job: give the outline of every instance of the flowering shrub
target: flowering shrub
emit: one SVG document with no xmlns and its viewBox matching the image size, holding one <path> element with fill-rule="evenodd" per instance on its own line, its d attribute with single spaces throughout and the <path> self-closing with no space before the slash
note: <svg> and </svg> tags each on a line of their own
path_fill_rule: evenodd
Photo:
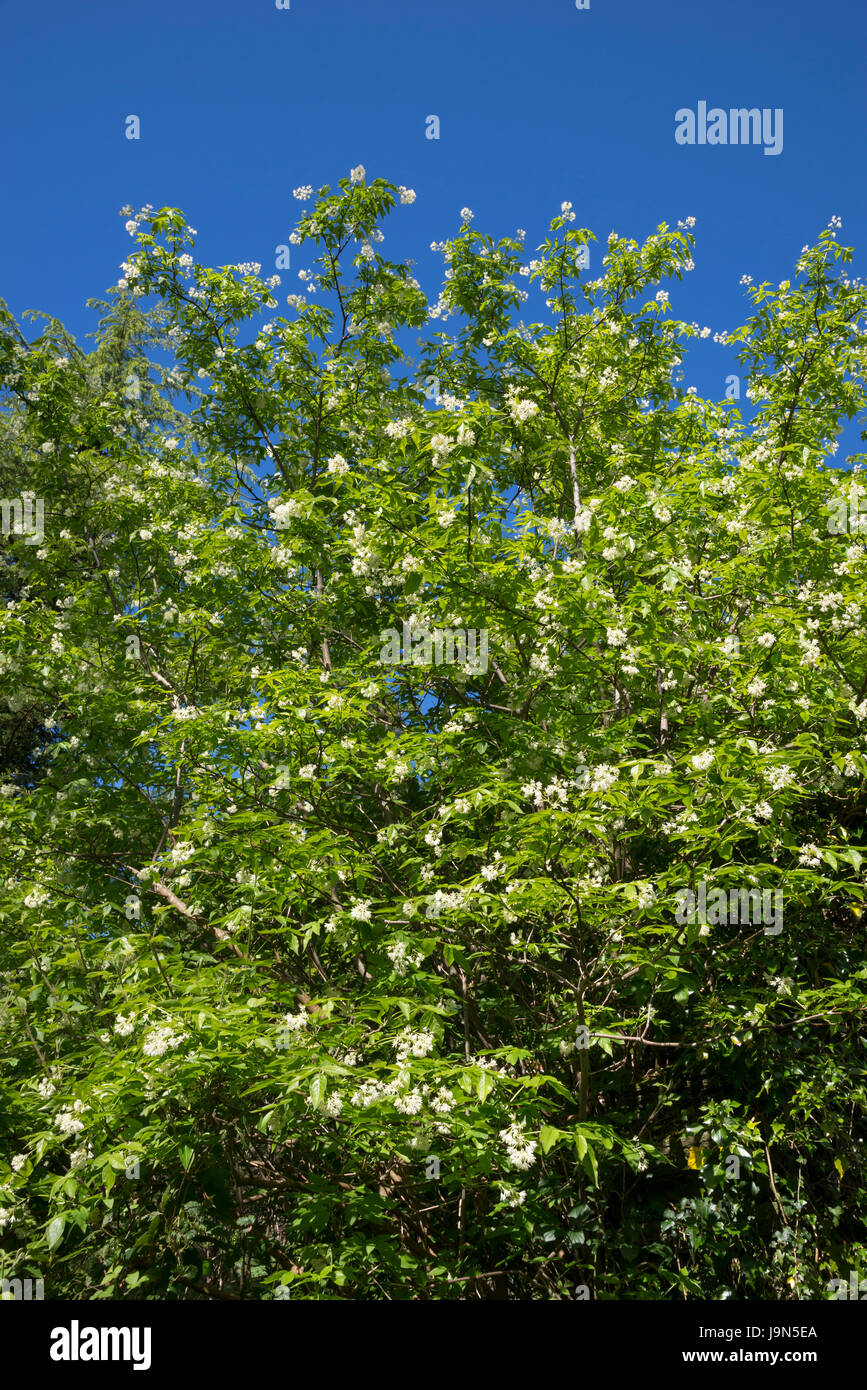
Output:
<svg viewBox="0 0 867 1390">
<path fill-rule="evenodd" d="M 212 270 L 195 260 L 195 234 L 176 209 L 123 211 L 134 247 L 90 355 L 52 321 L 29 343 L 4 307 L 0 319 L 4 495 L 43 499 L 45 538 L 4 535 L 0 651 L 6 707 L 43 731 L 35 769 L 2 768 L 3 1145 L 0 1167 L 0 1275 L 50 1275 L 53 1297 L 272 1297 L 278 1285 L 306 1298 L 485 1298 L 499 1270 L 512 1297 L 562 1298 L 581 1283 L 596 1297 L 820 1298 L 829 1278 L 864 1261 L 864 815 L 867 774 L 867 663 L 861 641 L 867 593 L 861 473 L 834 460 L 841 423 L 864 409 L 865 295 L 832 226 L 800 254 L 794 280 L 751 288 L 749 322 L 717 338 L 739 351 L 753 417 L 676 384 L 688 341 L 706 331 L 672 318 L 677 283 L 692 267 L 692 218 L 639 244 L 611 233 L 598 280 L 581 278 L 591 236 L 566 203 L 532 259 L 521 234 L 496 240 L 469 226 L 439 245 L 448 273 L 433 307 L 409 271 L 380 254 L 385 214 L 416 197 L 358 169 L 336 190 L 295 189 L 305 208 L 291 242 L 310 263 L 281 315 L 276 281 L 252 263 Z M 487 667 L 380 663 L 381 632 L 486 631 Z M 677 912 L 702 884 L 745 905 L 741 913 Z M 772 933 L 748 909 L 773 892 L 785 906 Z M 431 319 L 436 330 L 410 363 L 407 346 Z"/>
</svg>

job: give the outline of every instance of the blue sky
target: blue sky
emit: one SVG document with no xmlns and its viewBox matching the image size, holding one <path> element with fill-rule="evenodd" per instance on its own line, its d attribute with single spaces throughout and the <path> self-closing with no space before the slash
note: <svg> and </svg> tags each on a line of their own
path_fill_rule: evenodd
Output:
<svg viewBox="0 0 867 1390">
<path fill-rule="evenodd" d="M 791 274 L 798 251 L 838 214 L 844 244 L 867 247 L 867 200 L 863 152 L 867 99 L 862 67 L 867 15 L 864 0 L 697 0 L 590 0 L 589 11 L 563 0 L 290 0 L 290 10 L 278 10 L 273 0 L 154 0 L 135 6 L 113 0 L 40 0 L 39 6 L 1 0 L 0 34 L 5 63 L 0 108 L 4 140 L 3 216 L 0 220 L 0 293 L 19 317 L 25 307 L 51 311 L 80 338 L 95 325 L 84 301 L 114 285 L 131 244 L 117 211 L 124 204 L 178 205 L 198 232 L 198 257 L 212 265 L 258 259 L 267 275 L 301 208 L 290 194 L 295 185 L 333 183 L 354 165 L 416 189 L 418 201 L 391 214 L 382 251 L 391 259 L 416 258 L 421 285 L 435 296 L 442 266 L 428 244 L 457 233 L 460 207 L 473 208 L 476 228 L 501 236 L 526 227 L 528 250 L 537 244 L 564 198 L 603 244 L 610 230 L 642 240 L 661 222 L 696 216 L 696 269 L 671 296 L 674 315 L 720 330 L 733 328 L 749 311 L 740 275 L 777 282 Z M 683 146 L 674 141 L 676 110 L 707 106 L 783 108 L 783 152 L 768 156 L 761 145 Z M 734 363 L 727 347 L 701 343 L 685 381 L 718 398 Z M 125 139 L 125 118 L 132 113 L 141 119 L 141 140 Z M 440 140 L 425 139 L 426 116 L 440 117 Z M 298 289 L 294 256 L 280 295 Z"/>
</svg>

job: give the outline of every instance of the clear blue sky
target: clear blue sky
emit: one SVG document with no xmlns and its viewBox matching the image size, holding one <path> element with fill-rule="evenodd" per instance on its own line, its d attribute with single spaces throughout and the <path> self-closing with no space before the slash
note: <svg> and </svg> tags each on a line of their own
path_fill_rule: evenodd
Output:
<svg viewBox="0 0 867 1390">
<path fill-rule="evenodd" d="M 208 264 L 258 260 L 267 274 L 300 209 L 290 192 L 298 184 L 333 183 L 354 165 L 417 190 L 416 204 L 396 209 L 386 225 L 385 254 L 394 260 L 415 256 L 422 286 L 436 296 L 442 263 L 428 243 L 456 233 L 460 207 L 472 207 L 477 228 L 501 235 L 526 227 L 528 248 L 535 247 L 564 198 L 603 242 L 611 229 L 643 240 L 661 222 L 696 216 L 696 269 L 672 296 L 674 314 L 720 330 L 733 328 L 748 312 L 740 275 L 776 281 L 790 276 L 799 250 L 836 214 L 843 218 L 842 242 L 867 250 L 865 0 L 593 0 L 587 12 L 566 0 L 295 0 L 279 11 L 272 0 L 29 0 L 0 0 L 0 127 L 5 132 L 0 229 L 0 293 L 18 316 L 25 307 L 50 310 L 80 337 L 95 325 L 83 302 L 115 283 L 131 244 L 117 211 L 124 204 L 178 205 L 199 233 L 198 254 Z M 762 146 L 680 146 L 674 140 L 676 109 L 707 106 L 783 108 L 783 153 L 766 156 Z M 686 380 L 718 398 L 734 365 L 728 348 L 702 343 Z M 291 271 L 283 273 L 281 296 L 298 289 L 294 251 Z M 125 139 L 125 117 L 140 116 L 141 140 Z M 425 139 L 425 117 L 440 117 L 440 140 Z"/>
</svg>

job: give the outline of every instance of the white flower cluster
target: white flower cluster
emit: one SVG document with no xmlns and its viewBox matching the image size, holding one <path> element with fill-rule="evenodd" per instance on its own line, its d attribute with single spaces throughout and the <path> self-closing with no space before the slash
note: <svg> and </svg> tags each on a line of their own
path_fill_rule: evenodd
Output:
<svg viewBox="0 0 867 1390">
<path fill-rule="evenodd" d="M 508 387 L 506 404 L 512 419 L 516 424 L 520 424 L 536 415 L 539 409 L 538 405 L 533 401 L 519 397 L 517 388 L 513 385 Z"/>
<path fill-rule="evenodd" d="M 430 1107 L 438 1114 L 443 1115 L 447 1115 L 454 1109 L 455 1103 L 453 1094 L 445 1087 L 440 1087 L 436 1093 L 431 1095 L 429 1099 Z M 427 1088 L 425 1086 L 422 1091 L 427 1092 Z"/>
<path fill-rule="evenodd" d="M 65 1107 L 58 1113 L 55 1122 L 62 1134 L 67 1135 L 75 1134 L 84 1129 L 84 1122 L 78 1117 L 89 1109 L 81 1100 L 75 1100 L 71 1107 Z"/>
<path fill-rule="evenodd" d="M 346 459 L 340 454 L 336 454 L 327 460 L 327 473 L 335 475 L 344 475 L 350 471 L 350 466 Z"/>
<path fill-rule="evenodd" d="M 429 1030 L 414 1031 L 410 1029 L 404 1029 L 394 1041 L 394 1048 L 398 1062 L 403 1062 L 410 1057 L 424 1058 L 432 1053 L 435 1043 L 435 1038 L 433 1032 Z"/>
<path fill-rule="evenodd" d="M 418 1114 L 422 1110 L 424 1098 L 422 1093 L 417 1087 L 407 1092 L 403 1093 L 398 1092 L 393 1095 L 393 1101 L 395 1108 L 401 1113 L 408 1115 Z"/>
<path fill-rule="evenodd" d="M 365 1110 L 387 1096 L 388 1090 L 384 1083 L 376 1080 L 368 1080 L 363 1082 L 351 1097 L 351 1103 Z"/>
<path fill-rule="evenodd" d="M 500 852 L 496 851 L 493 858 L 493 862 L 483 865 L 480 870 L 481 876 L 486 882 L 493 882 L 505 872 L 505 865 L 501 861 L 502 857 Z"/>
<path fill-rule="evenodd" d="M 249 926 L 252 916 L 253 908 L 249 905 L 242 905 L 227 919 L 226 928 L 230 934 Z"/>
<path fill-rule="evenodd" d="M 445 459 L 452 452 L 455 447 L 455 442 L 451 440 L 448 436 L 441 433 L 436 433 L 431 440 L 431 445 L 434 455 L 434 462 L 438 463 L 441 459 Z"/>
<path fill-rule="evenodd" d="M 647 882 L 641 882 L 636 885 L 638 905 L 642 908 L 649 908 L 654 902 L 656 898 L 656 891 L 653 885 Z"/>
<path fill-rule="evenodd" d="M 126 1037 L 132 1034 L 134 1030 L 135 1015 L 133 1014 L 126 1016 L 119 1014 L 115 1021 L 113 1031 L 118 1035 L 122 1037 Z"/>
<path fill-rule="evenodd" d="M 398 941 L 386 949 L 386 954 L 391 961 L 396 975 L 404 976 L 411 969 L 419 968 L 424 958 L 423 952 L 412 952 L 405 941 Z"/>
<path fill-rule="evenodd" d="M 193 705 L 175 707 L 173 713 L 175 720 L 184 721 L 197 718 L 201 716 L 202 712 L 199 708 Z M 214 566 L 214 572 L 223 571 L 228 574 L 233 574 L 234 572 L 223 566 Z"/>
<path fill-rule="evenodd" d="M 37 908 L 50 902 L 50 894 L 46 891 L 40 888 L 34 888 L 24 899 L 25 905 L 30 908 Z"/>
<path fill-rule="evenodd" d="M 281 1027 L 281 1031 L 297 1037 L 308 1027 L 309 1017 L 306 1011 L 302 1009 L 296 1014 L 287 1014 L 284 1018 Z"/>
<path fill-rule="evenodd" d="M 557 518 L 548 518 L 542 523 L 552 539 L 559 541 L 565 538 L 569 533 L 571 529 L 567 521 Z"/>
<path fill-rule="evenodd" d="M 299 517 L 302 513 L 302 506 L 296 499 L 291 498 L 285 502 L 279 502 L 273 499 L 269 501 L 268 506 L 272 516 L 272 521 L 275 529 L 280 530 L 287 529 L 291 519 Z"/>
<path fill-rule="evenodd" d="M 162 1025 L 151 1030 L 147 1035 L 141 1048 L 145 1056 L 159 1057 L 164 1055 L 169 1048 L 176 1048 L 190 1036 L 186 1033 L 176 1033 L 171 1025 Z"/>
<path fill-rule="evenodd" d="M 791 767 L 785 764 L 768 767 L 764 774 L 773 791 L 780 791 L 790 785 L 795 778 Z"/>
<path fill-rule="evenodd" d="M 391 1100 L 398 1112 L 410 1116 L 420 1113 L 426 1099 L 436 1114 L 448 1115 L 454 1107 L 454 1098 L 447 1088 L 442 1087 L 434 1094 L 428 1085 L 417 1086 L 409 1089 L 409 1072 L 403 1068 L 389 1084 L 374 1079 L 363 1082 L 351 1097 L 351 1103 L 365 1109 L 383 1100 Z"/>
<path fill-rule="evenodd" d="M 698 823 L 698 818 L 697 813 L 693 810 L 681 812 L 671 820 L 664 822 L 661 828 L 661 832 L 665 835 L 680 834 L 685 832 L 687 826 Z"/>
<path fill-rule="evenodd" d="M 598 792 L 607 791 L 619 779 L 619 770 L 612 765 L 603 763 L 594 769 L 591 776 L 591 789 Z"/>
<path fill-rule="evenodd" d="M 524 1204 L 526 1197 L 526 1191 L 521 1190 L 504 1183 L 499 1184 L 500 1201 L 512 1208 L 517 1208 Z"/>
<path fill-rule="evenodd" d="M 537 809 L 542 810 L 547 805 L 565 807 L 568 801 L 568 795 L 569 783 L 561 780 L 554 779 L 546 787 L 539 781 L 532 781 L 522 786 L 521 790 L 524 797 L 532 801 Z"/>
<path fill-rule="evenodd" d="M 350 547 L 354 553 L 351 566 L 352 574 L 358 578 L 373 574 L 377 564 L 376 556 L 372 546 L 368 543 L 367 530 L 364 524 L 356 522 L 354 514 L 349 513 L 346 520 L 352 525 L 352 539 L 350 543 Z"/>
<path fill-rule="evenodd" d="M 431 918 L 439 918 L 444 913 L 461 910 L 466 905 L 468 896 L 465 890 L 456 889 L 452 891 L 444 890 L 436 890 L 428 900 L 426 908 L 426 917 Z M 433 877 L 432 870 L 429 877 Z"/>
<path fill-rule="evenodd" d="M 407 417 L 388 422 L 385 427 L 385 432 L 388 437 L 394 439 L 405 438 L 411 426 L 412 422 L 410 418 Z"/>
<path fill-rule="evenodd" d="M 500 1131 L 500 1137 L 506 1147 L 508 1160 L 512 1166 L 521 1170 L 527 1169 L 535 1162 L 536 1142 L 528 1139 L 524 1128 L 518 1123 L 513 1121 L 511 1125 Z"/>
</svg>

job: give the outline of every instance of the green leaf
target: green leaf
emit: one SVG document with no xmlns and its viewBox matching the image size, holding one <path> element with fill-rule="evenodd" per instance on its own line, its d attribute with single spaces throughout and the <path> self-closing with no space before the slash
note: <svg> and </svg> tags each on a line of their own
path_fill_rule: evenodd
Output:
<svg viewBox="0 0 867 1390">
<path fill-rule="evenodd" d="M 545 1125 L 541 1128 L 540 1135 L 540 1142 L 543 1153 L 547 1153 L 556 1142 L 562 1132 L 555 1127 Z"/>
<path fill-rule="evenodd" d="M 493 1077 L 486 1071 L 482 1071 L 476 1085 L 476 1090 L 479 1100 L 484 1102 L 494 1088 L 495 1082 Z"/>
<path fill-rule="evenodd" d="M 593 1180 L 594 1185 L 598 1186 L 599 1181 L 598 1164 L 595 1153 L 592 1147 L 588 1145 L 586 1153 L 584 1157 L 584 1165 Z"/>
<path fill-rule="evenodd" d="M 65 1222 L 64 1216 L 57 1216 L 51 1220 L 47 1228 L 46 1235 L 46 1241 L 48 1249 L 52 1251 L 58 1247 L 63 1237 Z"/>
</svg>

